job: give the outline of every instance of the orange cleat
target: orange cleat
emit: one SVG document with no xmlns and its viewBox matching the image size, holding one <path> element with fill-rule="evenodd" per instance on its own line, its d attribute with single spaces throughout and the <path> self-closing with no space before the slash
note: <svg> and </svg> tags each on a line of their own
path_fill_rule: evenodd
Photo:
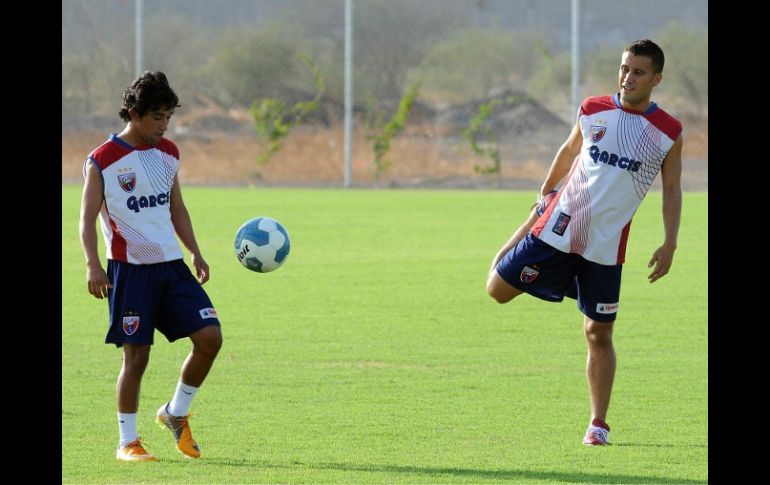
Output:
<svg viewBox="0 0 770 485">
<path fill-rule="evenodd" d="M 196 459 L 200 457 L 200 451 L 198 445 L 192 436 L 188 421 L 190 414 L 179 417 L 170 415 L 167 411 L 167 404 L 163 404 L 158 410 L 156 416 L 156 422 L 162 427 L 169 428 L 175 437 L 177 450 L 187 457 Z"/>
<path fill-rule="evenodd" d="M 117 449 L 116 456 L 117 460 L 130 461 L 157 461 L 157 458 L 146 451 L 140 438 L 137 439 Z"/>
</svg>

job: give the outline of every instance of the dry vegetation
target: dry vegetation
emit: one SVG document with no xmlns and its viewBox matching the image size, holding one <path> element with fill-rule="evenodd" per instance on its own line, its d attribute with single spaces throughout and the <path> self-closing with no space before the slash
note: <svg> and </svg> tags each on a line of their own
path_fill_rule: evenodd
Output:
<svg viewBox="0 0 770 485">
<path fill-rule="evenodd" d="M 236 185 L 253 185 L 342 186 L 344 165 L 343 131 L 340 127 L 331 129 L 305 127 L 292 131 L 281 150 L 265 165 L 258 165 L 256 160 L 261 148 L 255 134 L 234 135 L 215 133 L 205 136 L 169 136 L 179 147 L 182 160 L 180 179 L 187 184 Z M 464 139 L 449 139 L 436 137 L 429 127 L 412 129 L 394 139 L 386 159 L 394 162 L 380 177 L 376 177 L 371 146 L 363 133 L 358 133 L 354 139 L 352 176 L 354 185 L 386 187 L 410 186 L 421 187 L 495 187 L 495 176 L 477 174 L 473 167 L 478 164 L 486 165 L 490 161 L 476 159 Z M 552 158 L 561 141 L 568 133 L 532 133 L 525 138 L 501 144 L 501 154 L 503 161 L 502 188 L 536 189 L 546 174 Z M 687 190 L 708 190 L 708 123 L 685 122 L 685 137 L 683 187 Z M 80 131 L 62 134 L 62 181 L 79 183 L 82 179 L 82 163 L 87 154 L 106 139 L 107 132 Z"/>
</svg>

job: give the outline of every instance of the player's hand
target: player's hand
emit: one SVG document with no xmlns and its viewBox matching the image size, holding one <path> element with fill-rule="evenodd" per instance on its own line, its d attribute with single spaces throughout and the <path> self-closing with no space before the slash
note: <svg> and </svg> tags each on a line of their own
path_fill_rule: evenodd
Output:
<svg viewBox="0 0 770 485">
<path fill-rule="evenodd" d="M 648 264 L 648 268 L 653 267 L 653 271 L 648 276 L 649 282 L 652 283 L 663 277 L 668 273 L 673 261 L 673 257 L 676 246 L 666 245 L 665 244 L 656 250 Z"/>
<path fill-rule="evenodd" d="M 98 299 L 102 299 L 108 296 L 108 289 L 113 287 L 104 269 L 101 266 L 87 267 L 87 285 L 89 293 Z"/>
<path fill-rule="evenodd" d="M 192 263 L 195 269 L 198 281 L 202 285 L 209 280 L 209 266 L 200 254 L 193 253 L 191 256 Z"/>
</svg>

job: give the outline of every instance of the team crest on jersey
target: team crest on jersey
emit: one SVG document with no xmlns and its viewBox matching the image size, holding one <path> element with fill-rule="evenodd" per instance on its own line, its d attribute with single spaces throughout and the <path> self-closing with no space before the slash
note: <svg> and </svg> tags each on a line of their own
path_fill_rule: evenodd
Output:
<svg viewBox="0 0 770 485">
<path fill-rule="evenodd" d="M 563 236 L 569 223 L 571 216 L 568 215 L 562 212 L 559 215 L 552 229 L 552 231 L 560 236 Z"/>
<path fill-rule="evenodd" d="M 607 127 L 600 125 L 590 125 L 590 133 L 591 141 L 595 143 L 600 141 L 606 133 Z"/>
<path fill-rule="evenodd" d="M 534 281 L 538 277 L 539 273 L 539 267 L 535 265 L 534 267 L 526 266 L 521 270 L 520 279 L 522 283 L 530 283 Z"/>
<path fill-rule="evenodd" d="M 125 174 L 118 175 L 118 180 L 121 187 L 125 192 L 131 192 L 134 190 L 136 182 L 136 173 L 129 173 Z"/>
<path fill-rule="evenodd" d="M 140 317 L 134 312 L 127 312 L 123 317 L 123 329 L 126 335 L 133 335 L 137 330 L 139 326 L 140 322 Z"/>
</svg>

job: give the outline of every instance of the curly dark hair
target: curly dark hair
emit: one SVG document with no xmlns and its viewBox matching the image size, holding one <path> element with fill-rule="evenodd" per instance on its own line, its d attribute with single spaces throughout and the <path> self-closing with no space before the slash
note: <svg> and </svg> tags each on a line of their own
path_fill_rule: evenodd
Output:
<svg viewBox="0 0 770 485">
<path fill-rule="evenodd" d="M 165 73 L 159 71 L 155 72 L 146 71 L 129 86 L 123 91 L 123 107 L 119 113 L 122 120 L 126 122 L 130 121 L 129 109 L 133 108 L 140 117 L 150 112 L 161 109 L 168 109 L 179 107 L 178 98 L 170 86 Z"/>
<path fill-rule="evenodd" d="M 652 62 L 652 67 L 655 73 L 662 73 L 665 61 L 664 54 L 661 48 L 651 40 L 647 39 L 641 39 L 630 43 L 625 47 L 623 52 L 629 52 L 636 56 L 641 56 L 650 57 Z"/>
</svg>

